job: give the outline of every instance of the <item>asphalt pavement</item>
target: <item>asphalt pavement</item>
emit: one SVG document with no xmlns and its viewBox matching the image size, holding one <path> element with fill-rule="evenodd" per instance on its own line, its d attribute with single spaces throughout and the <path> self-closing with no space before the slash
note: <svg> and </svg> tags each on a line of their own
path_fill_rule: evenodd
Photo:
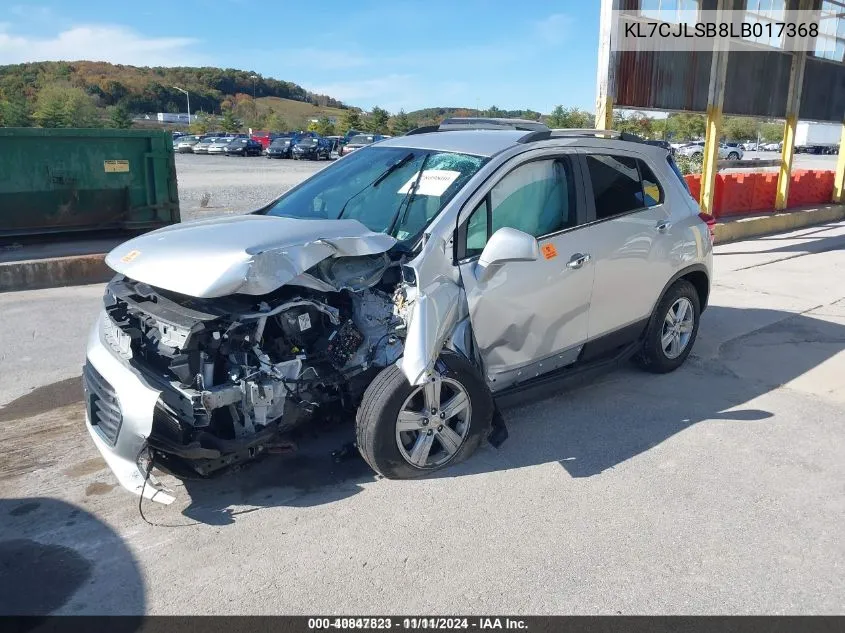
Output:
<svg viewBox="0 0 845 633">
<path fill-rule="evenodd" d="M 471 459 L 437 477 L 415 481 L 378 481 L 358 459 L 335 465 L 328 455 L 350 436 L 343 430 L 302 442 L 297 456 L 274 456 L 225 477 L 173 486 L 177 501 L 169 507 L 145 502 L 141 518 L 137 498 L 118 487 L 84 430 L 80 378 L 86 333 L 99 308 L 102 285 L 0 294 L 0 613 L 302 614 L 317 613 L 721 614 L 842 613 L 845 608 L 845 549 L 842 526 L 845 515 L 845 352 L 845 222 L 716 247 L 715 286 L 689 363 L 674 373 L 657 377 L 626 366 L 582 386 L 504 411 L 511 437 L 499 450 L 486 445 Z"/>
</svg>

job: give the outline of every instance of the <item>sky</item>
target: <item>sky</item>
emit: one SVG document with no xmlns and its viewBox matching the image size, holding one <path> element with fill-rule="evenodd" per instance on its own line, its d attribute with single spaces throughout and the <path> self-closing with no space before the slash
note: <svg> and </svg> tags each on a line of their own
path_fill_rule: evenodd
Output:
<svg viewBox="0 0 845 633">
<path fill-rule="evenodd" d="M 322 93 L 367 110 L 376 104 L 392 112 L 438 106 L 520 109 L 527 108 L 548 113 L 558 104 L 594 110 L 600 0 L 524 0 L 506 3 L 489 0 L 432 0 L 404 1 L 340 0 L 134 0 L 75 0 L 20 2 L 0 0 L 0 43 L 0 65 L 31 61 L 84 59 L 143 66 L 205 65 L 250 70 L 262 75 L 296 83 L 313 92 Z"/>
</svg>

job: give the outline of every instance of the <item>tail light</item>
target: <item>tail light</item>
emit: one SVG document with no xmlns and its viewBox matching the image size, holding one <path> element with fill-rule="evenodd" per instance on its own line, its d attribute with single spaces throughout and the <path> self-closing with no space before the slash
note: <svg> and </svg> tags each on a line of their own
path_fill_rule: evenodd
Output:
<svg viewBox="0 0 845 633">
<path fill-rule="evenodd" d="M 700 219 L 706 223 L 708 227 L 710 236 L 711 244 L 715 242 L 715 225 L 716 221 L 713 216 L 702 211 L 699 215 Z"/>
</svg>

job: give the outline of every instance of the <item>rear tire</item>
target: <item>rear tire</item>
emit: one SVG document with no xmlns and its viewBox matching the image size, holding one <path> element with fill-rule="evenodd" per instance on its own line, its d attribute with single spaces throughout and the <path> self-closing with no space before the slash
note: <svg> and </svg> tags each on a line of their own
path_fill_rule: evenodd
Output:
<svg viewBox="0 0 845 633">
<path fill-rule="evenodd" d="M 407 479 L 421 477 L 458 463 L 470 456 L 490 431 L 494 407 L 491 393 L 474 367 L 463 358 L 453 352 L 443 352 L 437 364 L 439 371 L 438 389 L 411 386 L 399 366 L 391 365 L 380 372 L 366 390 L 356 416 L 357 446 L 364 460 L 378 473 L 389 479 Z M 398 429 L 401 414 L 403 427 Z"/>
<path fill-rule="evenodd" d="M 689 281 L 682 279 L 677 281 L 669 288 L 656 307 L 645 333 L 641 351 L 633 358 L 641 368 L 653 373 L 667 373 L 673 371 L 682 365 L 690 353 L 697 337 L 700 315 L 700 300 L 696 289 Z"/>
<path fill-rule="evenodd" d="M 731 160 L 739 160 L 739 156 L 737 153 L 733 152 L 732 152 L 728 154 L 728 159 Z"/>
</svg>

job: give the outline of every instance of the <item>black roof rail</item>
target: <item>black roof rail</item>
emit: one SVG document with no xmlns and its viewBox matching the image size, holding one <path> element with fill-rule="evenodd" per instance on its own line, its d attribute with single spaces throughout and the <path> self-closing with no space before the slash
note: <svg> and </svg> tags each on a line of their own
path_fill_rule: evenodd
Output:
<svg viewBox="0 0 845 633">
<path fill-rule="evenodd" d="M 616 130 L 602 130 L 583 128 L 569 128 L 565 129 L 551 129 L 547 131 L 537 131 L 520 138 L 518 142 L 522 144 L 555 138 L 578 137 L 590 137 L 641 143 L 654 144 L 636 135 Z"/>
<path fill-rule="evenodd" d="M 405 133 L 405 135 L 412 135 L 426 133 L 435 132 L 439 131 L 439 125 L 431 125 L 429 126 L 422 126 L 411 130 Z"/>
<path fill-rule="evenodd" d="M 462 130 L 516 130 L 549 133 L 549 128 L 545 125 L 533 120 L 483 117 L 449 117 L 438 125 L 425 126 L 417 128 L 406 133 L 405 135 Z"/>
</svg>

